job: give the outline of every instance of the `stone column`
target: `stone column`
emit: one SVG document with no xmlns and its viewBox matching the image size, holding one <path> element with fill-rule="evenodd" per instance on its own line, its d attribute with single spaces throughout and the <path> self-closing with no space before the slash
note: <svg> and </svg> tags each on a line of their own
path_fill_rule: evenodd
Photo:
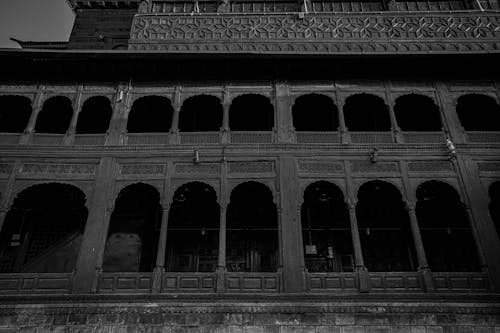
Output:
<svg viewBox="0 0 500 333">
<path fill-rule="evenodd" d="M 32 103 L 32 112 L 30 118 L 22 136 L 19 144 L 28 144 L 33 133 L 38 115 L 42 108 L 42 102 L 44 85 L 39 85 L 38 90 Z"/>
<path fill-rule="evenodd" d="M 415 245 L 418 264 L 418 269 L 422 276 L 424 281 L 424 285 L 427 291 L 430 291 L 434 290 L 432 277 L 427 261 L 425 251 L 422 240 L 415 209 L 416 205 L 415 201 L 411 200 L 407 200 L 405 203 L 406 205 L 406 209 L 409 215 L 412 235 Z"/>
<path fill-rule="evenodd" d="M 0 233 L 2 230 L 4 221 L 7 213 L 13 201 L 12 194 L 17 174 L 19 173 L 22 166 L 22 163 L 18 160 L 16 160 L 10 171 L 9 177 L 3 193 L 0 199 Z"/>
<path fill-rule="evenodd" d="M 337 92 L 336 97 L 337 95 L 336 100 L 338 108 L 338 116 L 339 126 L 338 130 L 340 134 L 342 144 L 349 144 L 350 142 L 350 138 L 348 132 L 348 130 L 345 123 L 345 119 L 343 109 L 344 103 L 344 99 L 339 97 L 339 95 Z"/>
<path fill-rule="evenodd" d="M 401 143 L 405 142 L 403 137 L 402 132 L 397 123 L 397 120 L 394 111 L 394 102 L 393 104 L 391 100 L 388 106 L 388 110 L 390 118 L 391 123 L 391 127 L 395 140 L 396 143 Z"/>
<path fill-rule="evenodd" d="M 162 213 L 162 217 L 157 252 L 156 260 L 156 264 L 153 273 L 153 284 L 152 289 L 153 293 L 159 293 L 161 289 L 162 279 L 165 268 L 164 270 L 166 252 L 167 236 L 168 227 L 169 209 L 169 204 L 163 204 Z"/>
<path fill-rule="evenodd" d="M 69 127 L 65 135 L 64 141 L 64 145 L 73 145 L 74 143 L 75 136 L 77 123 L 79 114 L 81 110 L 81 104 L 83 88 L 83 85 L 79 85 L 77 89 L 76 95 L 74 100 L 73 103 L 73 112 Z"/>
<path fill-rule="evenodd" d="M 356 209 L 356 205 L 357 203 L 355 199 L 348 199 L 346 203 L 349 209 L 350 225 L 354 254 L 355 264 L 355 271 L 358 273 L 359 289 L 360 292 L 368 292 L 370 289 L 368 272 L 365 266 L 363 257 L 361 244 L 357 220 Z"/>
<path fill-rule="evenodd" d="M 217 279 L 216 292 L 224 292 L 225 288 L 226 259 L 226 222 L 227 204 L 224 200 L 220 204 L 220 214 L 219 237 L 218 262 L 217 271 Z"/>
<path fill-rule="evenodd" d="M 296 212 L 296 208 L 299 204 L 299 188 L 297 180 L 298 176 L 296 167 L 295 158 L 289 155 L 281 155 L 279 159 L 279 191 L 278 211 L 280 215 L 281 240 L 283 261 L 283 270 L 282 274 L 283 280 L 283 289 L 285 293 L 293 293 L 302 291 L 304 284 L 303 280 L 304 276 L 304 268 L 303 245 L 301 243 L 301 230 L 300 219 Z"/>
<path fill-rule="evenodd" d="M 170 143 L 173 144 L 178 144 L 179 142 L 179 116 L 181 108 L 181 91 L 182 91 L 181 87 L 177 86 L 175 88 L 173 107 L 173 111 L 171 124 L 170 135 Z"/>
<path fill-rule="evenodd" d="M 439 110 L 440 110 L 443 122 L 443 127 L 447 130 L 447 134 L 454 143 L 465 143 L 466 141 L 465 132 L 461 124 L 456 111 L 456 105 L 445 84 L 441 82 L 437 82 L 435 85 L 437 93 Z"/>
<path fill-rule="evenodd" d="M 289 90 L 287 85 L 282 82 L 277 82 L 274 87 L 275 106 L 275 110 L 277 122 L 275 125 L 278 135 L 278 142 L 295 142 L 293 127 L 293 121 L 291 111 L 291 104 Z"/>
<path fill-rule="evenodd" d="M 106 145 L 118 145 L 124 143 L 124 137 L 126 132 L 126 128 L 128 116 L 128 114 L 130 111 L 130 94 L 131 84 L 122 84 L 124 83 L 118 85 L 115 97 L 115 100 L 113 108 L 113 113 L 108 132 L 109 133 L 107 138 Z"/>
<path fill-rule="evenodd" d="M 76 270 L 73 291 L 76 293 L 87 293 L 91 292 L 92 287 L 96 271 L 100 271 L 102 263 L 102 254 L 104 250 L 111 214 L 109 202 L 109 197 L 115 175 L 114 174 L 115 166 L 114 159 L 110 157 L 103 157 L 99 165 L 91 202 L 87 220 L 80 249 L 80 253 L 76 265 Z"/>
<path fill-rule="evenodd" d="M 223 115 L 221 131 L 222 133 L 222 144 L 229 143 L 229 130 L 230 132 L 229 123 L 229 114 L 230 104 L 231 104 L 229 91 L 228 87 L 224 87 L 223 103 L 222 101 L 223 107 Z"/>
</svg>

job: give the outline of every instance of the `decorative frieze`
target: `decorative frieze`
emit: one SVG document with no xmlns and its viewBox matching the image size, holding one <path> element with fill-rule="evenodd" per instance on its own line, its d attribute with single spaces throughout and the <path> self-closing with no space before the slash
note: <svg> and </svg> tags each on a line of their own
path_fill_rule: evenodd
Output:
<svg viewBox="0 0 500 333">
<path fill-rule="evenodd" d="M 295 52 L 322 53 L 373 52 L 377 53 L 392 52 L 464 52 L 496 50 L 500 49 L 500 15 L 495 13 L 474 12 L 462 13 L 444 13 L 424 13 L 373 14 L 367 13 L 348 15 L 314 14 L 301 18 L 293 14 L 251 15 L 217 15 L 205 14 L 200 16 L 172 15 L 135 15 L 132 27 L 130 45 L 131 49 L 140 50 L 188 51 L 206 52 L 211 51 L 252 52 Z"/>
<path fill-rule="evenodd" d="M 496 162 L 479 162 L 478 165 L 479 171 L 484 172 L 500 172 L 500 162 Z"/>
<path fill-rule="evenodd" d="M 238 173 L 242 174 L 251 173 L 275 173 L 274 162 L 270 161 L 261 161 L 257 162 L 245 161 L 239 161 L 237 162 L 229 162 L 229 173 Z"/>
<path fill-rule="evenodd" d="M 11 171 L 12 173 L 13 164 L 7 163 L 0 163 L 0 175 L 10 175 Z"/>
<path fill-rule="evenodd" d="M 208 163 L 206 164 L 176 164 L 175 167 L 175 173 L 180 174 L 205 174 L 216 175 L 220 173 L 220 165 L 218 164 L 212 163 Z"/>
<path fill-rule="evenodd" d="M 351 164 L 353 173 L 400 173 L 400 168 L 398 162 L 378 162 L 374 163 L 370 161 L 352 161 Z"/>
<path fill-rule="evenodd" d="M 120 174 L 125 176 L 138 175 L 164 175 L 166 171 L 166 165 L 162 164 L 121 164 L 120 167 Z"/>
<path fill-rule="evenodd" d="M 336 174 L 344 172 L 344 167 L 342 162 L 322 161 L 304 160 L 300 160 L 298 164 L 299 172 L 304 173 L 327 174 Z"/>
<path fill-rule="evenodd" d="M 83 175 L 88 176 L 95 175 L 97 167 L 97 164 L 63 164 L 41 163 L 26 163 L 22 165 L 21 174 L 33 174 L 42 175 L 46 174 L 57 175 Z"/>
<path fill-rule="evenodd" d="M 450 161 L 418 161 L 414 162 L 408 162 L 408 171 L 412 173 L 433 172 L 454 172 L 453 165 Z"/>
</svg>

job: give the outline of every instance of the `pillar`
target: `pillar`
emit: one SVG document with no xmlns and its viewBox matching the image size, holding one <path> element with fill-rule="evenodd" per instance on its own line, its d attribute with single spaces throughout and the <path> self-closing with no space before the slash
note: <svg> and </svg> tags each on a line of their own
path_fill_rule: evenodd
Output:
<svg viewBox="0 0 500 333">
<path fill-rule="evenodd" d="M 21 168 L 22 164 L 19 160 L 16 160 L 10 172 L 9 179 L 8 177 L 7 183 L 0 199 L 0 233 L 2 230 L 4 221 L 7 213 L 14 198 L 12 198 L 12 194 L 15 182 L 16 177 Z"/>
<path fill-rule="evenodd" d="M 285 83 L 281 82 L 275 83 L 274 89 L 276 121 L 275 128 L 277 131 L 277 136 L 278 142 L 293 142 L 295 141 L 293 129 L 293 122 L 291 110 L 291 100 L 288 87 Z"/>
<path fill-rule="evenodd" d="M 283 268 L 282 274 L 283 288 L 285 293 L 301 292 L 303 288 L 304 284 L 303 280 L 304 276 L 303 272 L 304 268 L 303 247 L 301 243 L 301 230 L 300 219 L 296 208 L 299 204 L 299 188 L 297 180 L 298 179 L 295 158 L 289 155 L 281 155 L 279 159 L 279 181 L 280 195 L 278 203 L 281 207 L 277 207 L 280 215 L 281 227 L 282 260 Z"/>
<path fill-rule="evenodd" d="M 226 259 L 226 225 L 227 207 L 227 203 L 224 201 L 220 203 L 220 214 L 219 237 L 218 262 L 217 269 L 217 279 L 216 292 L 224 292 L 225 288 Z"/>
<path fill-rule="evenodd" d="M 124 137 L 126 130 L 127 121 L 130 110 L 130 97 L 131 83 L 125 84 L 122 83 L 118 85 L 115 96 L 115 99 L 113 107 L 113 113 L 112 117 L 108 131 L 108 135 L 106 145 L 118 145 L 124 143 Z"/>
<path fill-rule="evenodd" d="M 344 99 L 339 97 L 338 91 L 336 94 L 336 100 L 338 108 L 339 131 L 341 138 L 342 145 L 343 144 L 349 144 L 350 140 L 347 127 L 346 127 L 344 114 L 343 109 L 344 103 Z"/>
<path fill-rule="evenodd" d="M 222 131 L 222 142 L 223 144 L 228 143 L 230 142 L 229 137 L 229 130 L 230 132 L 229 123 L 229 116 L 230 104 L 231 104 L 229 91 L 228 87 L 225 87 L 224 91 L 223 100 L 223 115 L 221 131 Z"/>
<path fill-rule="evenodd" d="M 169 209 L 169 204 L 163 204 L 162 211 L 162 217 L 157 252 L 156 260 L 156 264 L 153 273 L 153 280 L 152 289 L 153 293 L 158 293 L 161 291 L 162 279 L 164 271 L 166 251 L 168 225 Z"/>
<path fill-rule="evenodd" d="M 33 101 L 32 106 L 32 112 L 29 120 L 19 144 L 29 144 L 30 138 L 34 131 L 35 126 L 38 115 L 42 108 L 42 102 L 44 85 L 39 85 L 38 90 Z"/>
<path fill-rule="evenodd" d="M 173 106 L 173 111 L 171 124 L 170 135 L 170 143 L 173 144 L 178 144 L 179 142 L 179 115 L 181 107 L 181 87 L 177 86 L 175 88 Z"/>
<path fill-rule="evenodd" d="M 93 193 L 91 201 L 89 205 L 89 212 L 83 236 L 80 252 L 76 266 L 75 278 L 73 287 L 74 293 L 90 293 L 97 269 L 98 272 L 101 268 L 103 255 L 111 213 L 108 203 L 114 177 L 115 164 L 113 158 L 107 157 L 103 157 L 100 163 Z"/>
<path fill-rule="evenodd" d="M 77 123 L 79 114 L 81 110 L 81 104 L 83 88 L 83 85 L 79 85 L 77 89 L 77 91 L 75 99 L 73 103 L 73 112 L 69 127 L 66 133 L 64 140 L 64 145 L 73 145 L 74 143 L 75 136 Z"/>
<path fill-rule="evenodd" d="M 456 112 L 456 105 L 449 93 L 447 88 L 445 84 L 441 82 L 436 82 L 436 87 L 438 102 L 438 106 L 441 112 L 443 123 L 443 127 L 447 130 L 447 134 L 454 143 L 465 143 L 466 139 L 464 130 L 459 120 L 458 116 Z"/>
<path fill-rule="evenodd" d="M 359 290 L 361 292 L 368 292 L 370 288 L 369 281 L 369 277 L 368 272 L 364 264 L 364 262 L 361 245 L 357 220 L 356 211 L 356 200 L 351 198 L 347 200 L 346 204 L 347 204 L 349 210 L 350 224 L 351 234 L 353 246 L 355 261 L 355 270 L 358 274 Z"/>
<path fill-rule="evenodd" d="M 434 290 L 432 277 L 427 261 L 425 251 L 422 240 L 415 209 L 416 205 L 415 201 L 411 200 L 406 200 L 406 209 L 409 216 L 412 235 L 415 245 L 418 264 L 418 269 L 421 274 L 423 278 L 424 286 L 427 291 L 430 291 Z"/>
<path fill-rule="evenodd" d="M 390 118 L 391 123 L 391 127 L 394 137 L 396 143 L 403 143 L 404 141 L 403 137 L 402 132 L 397 123 L 397 120 L 394 111 L 394 104 L 391 98 L 389 93 L 385 93 L 388 99 L 389 104 L 388 106 L 388 110 Z"/>
</svg>

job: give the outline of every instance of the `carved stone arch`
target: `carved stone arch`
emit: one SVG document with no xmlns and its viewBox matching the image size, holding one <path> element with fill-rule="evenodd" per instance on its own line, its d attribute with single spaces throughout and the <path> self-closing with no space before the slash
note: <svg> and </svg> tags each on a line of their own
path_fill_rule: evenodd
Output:
<svg viewBox="0 0 500 333">
<path fill-rule="evenodd" d="M 228 202 L 230 201 L 231 195 L 231 194 L 236 187 L 244 183 L 251 182 L 259 183 L 265 185 L 270 191 L 273 199 L 273 203 L 279 207 L 280 207 L 279 200 L 279 193 L 278 193 L 274 179 L 253 179 L 250 178 L 246 179 L 233 179 L 228 181 L 227 196 L 228 194 Z"/>
<path fill-rule="evenodd" d="M 427 97 L 431 99 L 432 99 L 435 104 L 435 105 L 439 107 L 438 99 L 435 91 L 428 91 L 410 90 L 412 91 L 396 92 L 392 92 L 391 96 L 394 102 L 400 97 L 408 95 L 419 95 Z"/>
<path fill-rule="evenodd" d="M 374 90 L 375 91 L 369 90 L 367 91 L 353 91 L 345 92 L 342 94 L 344 98 L 343 99 L 344 103 L 349 98 L 356 95 L 364 95 L 362 94 L 368 95 L 372 95 L 377 97 L 383 100 L 386 105 L 388 105 L 388 102 L 387 97 L 384 91 Z"/>
<path fill-rule="evenodd" d="M 497 104 L 500 104 L 499 98 L 497 95 L 494 91 L 483 91 L 469 90 L 465 90 L 463 91 L 457 92 L 453 94 L 453 98 L 452 100 L 455 107 L 457 106 L 459 98 L 463 96 L 470 95 L 481 95 L 492 98 Z"/>
<path fill-rule="evenodd" d="M 402 180 L 398 178 L 371 178 L 369 179 L 366 178 L 362 179 L 354 179 L 353 181 L 353 185 L 352 192 L 354 197 L 357 201 L 358 197 L 359 189 L 365 184 L 371 181 L 376 181 L 374 180 L 385 182 L 393 186 L 400 192 L 401 198 L 403 201 L 406 200 L 406 194 L 403 187 Z"/>
<path fill-rule="evenodd" d="M 29 99 L 32 104 L 34 101 L 34 94 L 18 92 L 9 92 L 5 91 L 7 92 L 0 92 L 0 97 L 9 96 L 17 96 L 27 98 Z"/>
<path fill-rule="evenodd" d="M 462 187 L 458 181 L 457 179 L 451 178 L 446 178 L 432 177 L 434 178 L 420 179 L 419 180 L 419 181 L 415 183 L 414 188 L 412 189 L 415 196 L 416 198 L 416 195 L 418 188 L 426 183 L 433 181 L 442 183 L 451 187 L 456 193 L 460 201 L 463 205 L 467 205 L 467 201 L 465 196 L 465 192 L 462 191 Z"/>
<path fill-rule="evenodd" d="M 6 205 L 9 210 L 12 206 L 16 198 L 18 198 L 21 193 L 35 186 L 40 185 L 59 184 L 63 184 L 72 186 L 76 188 L 84 194 L 85 198 L 84 206 L 90 211 L 90 207 L 92 196 L 92 185 L 77 181 L 65 180 L 19 180 L 15 182 L 12 190 L 11 195 Z M 86 185 L 88 186 L 82 186 Z"/>
<path fill-rule="evenodd" d="M 269 99 L 270 103 L 274 105 L 272 98 L 272 91 L 261 91 L 263 90 L 255 91 L 231 91 L 231 89 L 229 89 L 229 96 L 228 101 L 230 105 L 233 101 L 233 100 L 241 96 L 248 95 L 260 95 L 265 97 Z"/>
<path fill-rule="evenodd" d="M 304 194 L 306 189 L 311 185 L 315 183 L 320 182 L 322 181 L 327 182 L 337 187 L 341 191 L 345 202 L 348 198 L 347 194 L 346 185 L 344 181 L 340 179 L 335 178 L 335 179 L 324 177 L 326 178 L 312 178 L 304 179 L 299 183 L 298 200 L 299 205 L 298 209 L 300 210 L 300 204 L 301 206 L 304 202 Z"/>
<path fill-rule="evenodd" d="M 215 97 L 219 99 L 221 104 L 223 103 L 224 92 L 208 91 L 206 92 L 202 91 L 200 92 L 185 92 L 180 95 L 179 104 L 183 105 L 185 101 L 191 98 L 198 96 L 211 96 Z"/>
<path fill-rule="evenodd" d="M 295 91 L 294 93 L 290 94 L 291 99 L 290 101 L 291 105 L 293 105 L 299 97 L 300 97 L 313 94 L 326 96 L 332 100 L 334 104 L 338 107 L 338 105 L 336 105 L 336 96 L 335 92 L 329 91 L 319 90 L 321 91 Z"/>
<path fill-rule="evenodd" d="M 113 202 L 113 204 L 115 203 L 118 196 L 122 190 L 131 185 L 137 184 L 141 184 L 148 185 L 154 188 L 158 193 L 159 199 L 161 203 L 163 199 L 163 183 L 162 181 L 150 180 L 126 180 L 124 181 L 116 181 L 113 192 L 112 196 L 109 200 Z"/>
<path fill-rule="evenodd" d="M 220 181 L 215 179 L 172 179 L 170 183 L 170 189 L 168 192 L 168 198 L 164 198 L 164 202 L 168 202 L 168 204 L 172 204 L 174 196 L 177 190 L 186 185 L 192 183 L 201 183 L 206 185 L 213 189 L 214 193 L 215 193 L 217 202 L 220 204 Z"/>
<path fill-rule="evenodd" d="M 43 94 L 41 99 L 40 101 L 40 105 L 42 106 L 50 99 L 56 97 L 64 97 L 70 100 L 73 108 L 73 110 L 75 106 L 74 104 L 76 95 L 73 93 L 60 93 L 62 94 L 54 93 L 46 93 L 48 94 Z"/>
</svg>

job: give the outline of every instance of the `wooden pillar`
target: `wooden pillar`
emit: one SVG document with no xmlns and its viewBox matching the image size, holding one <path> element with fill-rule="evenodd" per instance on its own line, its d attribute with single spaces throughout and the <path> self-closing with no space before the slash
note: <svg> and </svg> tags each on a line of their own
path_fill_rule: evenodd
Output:
<svg viewBox="0 0 500 333">
<path fill-rule="evenodd" d="M 336 104 L 338 108 L 339 132 L 340 132 L 341 140 L 342 144 L 348 144 L 350 143 L 350 139 L 347 126 L 346 127 L 344 112 L 343 113 L 344 102 L 344 98 L 342 98 L 337 89 L 336 94 Z"/>
<path fill-rule="evenodd" d="M 456 105 L 445 84 L 441 82 L 436 82 L 435 86 L 436 88 L 438 100 L 438 106 L 441 112 L 443 122 L 443 126 L 448 132 L 446 133 L 449 137 L 454 143 L 465 143 L 466 141 L 464 129 L 460 123 L 458 116 L 456 112 Z"/>
<path fill-rule="evenodd" d="M 229 89 L 227 86 L 224 89 L 223 99 L 222 103 L 223 107 L 223 115 L 221 131 L 222 133 L 222 143 L 224 144 L 229 143 L 229 130 L 230 132 L 229 123 L 229 112 L 231 103 Z"/>
<path fill-rule="evenodd" d="M 15 182 L 16 177 L 20 170 L 22 163 L 17 159 L 11 169 L 7 183 L 0 199 L 0 233 L 2 230 L 6 215 L 10 207 L 13 202 L 14 198 L 12 198 L 12 194 Z"/>
<path fill-rule="evenodd" d="M 385 84 L 385 93 L 389 115 L 390 117 L 391 127 L 394 137 L 396 143 L 403 143 L 404 141 L 403 137 L 402 132 L 397 123 L 397 120 L 395 115 L 394 108 L 395 103 L 392 98 L 387 82 Z"/>
<path fill-rule="evenodd" d="M 159 293 L 161 290 L 162 280 L 164 271 L 166 252 L 167 236 L 168 226 L 169 210 L 170 206 L 168 201 L 162 205 L 162 215 L 160 231 L 157 250 L 156 263 L 153 273 L 153 278 L 152 289 L 153 293 Z"/>
<path fill-rule="evenodd" d="M 178 144 L 179 142 L 179 117 L 181 106 L 181 95 L 182 89 L 180 86 L 176 86 L 175 88 L 173 106 L 173 111 L 171 124 L 170 135 L 170 143 L 173 144 Z"/>
<path fill-rule="evenodd" d="M 488 195 L 481 182 L 475 161 L 464 156 L 457 155 L 453 160 L 463 186 L 465 193 L 465 205 L 475 241 L 478 248 L 478 253 L 483 266 L 483 270 L 488 272 L 493 288 L 496 292 L 500 292 L 500 260 L 497 258 L 500 253 L 500 245 L 494 224 L 489 213 L 488 205 L 489 201 Z"/>
<path fill-rule="evenodd" d="M 295 142 L 295 138 L 293 128 L 293 122 L 291 110 L 291 100 L 289 92 L 288 85 L 282 82 L 277 82 L 274 86 L 275 105 L 276 121 L 275 127 L 277 131 L 278 137 L 278 142 Z"/>
<path fill-rule="evenodd" d="M 228 198 L 227 187 L 227 162 L 222 155 L 221 170 L 221 175 L 219 199 L 220 212 L 219 235 L 218 263 L 217 268 L 217 276 L 216 291 L 220 293 L 225 291 L 225 275 L 227 270 L 226 265 L 226 249 L 227 245 L 226 240 L 226 231 Z"/>
<path fill-rule="evenodd" d="M 282 275 L 283 279 L 283 290 L 287 293 L 301 292 L 304 285 L 303 279 L 304 261 L 301 240 L 301 229 L 300 220 L 296 213 L 299 202 L 298 183 L 298 176 L 296 167 L 295 158 L 289 155 L 281 155 L 279 159 L 279 183 L 280 195 L 278 203 L 281 207 L 279 207 L 280 220 L 283 267 Z"/>
<path fill-rule="evenodd" d="M 356 211 L 357 201 L 353 186 L 351 174 L 350 164 L 348 161 L 344 161 L 344 165 L 346 176 L 346 185 L 347 198 L 346 203 L 348 207 L 349 211 L 351 235 L 352 239 L 355 261 L 355 270 L 358 276 L 358 287 L 360 292 L 369 292 L 370 288 L 370 281 L 368 272 L 365 266 L 359 232 Z"/>
<path fill-rule="evenodd" d="M 108 135 L 106 145 L 116 145 L 123 144 L 126 131 L 126 127 L 128 118 L 128 115 L 130 111 L 130 100 L 131 96 L 130 92 L 131 88 L 131 84 L 130 82 L 126 84 L 123 83 L 118 85 L 116 91 L 114 100 L 113 113 L 112 117 L 108 131 Z"/>
<path fill-rule="evenodd" d="M 36 123 L 37 118 L 42 108 L 42 104 L 44 85 L 39 85 L 37 92 L 34 99 L 32 103 L 32 112 L 30 118 L 22 136 L 19 144 L 28 144 L 33 133 Z"/>
<path fill-rule="evenodd" d="M 88 216 L 83 236 L 80 252 L 76 266 L 75 280 L 73 289 L 75 293 L 90 293 L 96 273 L 101 270 L 102 260 L 102 254 L 104 250 L 111 214 L 109 202 L 109 197 L 115 175 L 115 166 L 114 159 L 110 157 L 104 157 L 101 160 L 98 170 Z"/>
<path fill-rule="evenodd" d="M 82 84 L 77 87 L 77 90 L 75 98 L 73 102 L 73 112 L 69 127 L 65 135 L 64 141 L 64 145 L 73 145 L 74 143 L 75 136 L 77 123 L 79 114 L 81 110 L 81 103 L 83 90 L 83 86 Z"/>
</svg>

